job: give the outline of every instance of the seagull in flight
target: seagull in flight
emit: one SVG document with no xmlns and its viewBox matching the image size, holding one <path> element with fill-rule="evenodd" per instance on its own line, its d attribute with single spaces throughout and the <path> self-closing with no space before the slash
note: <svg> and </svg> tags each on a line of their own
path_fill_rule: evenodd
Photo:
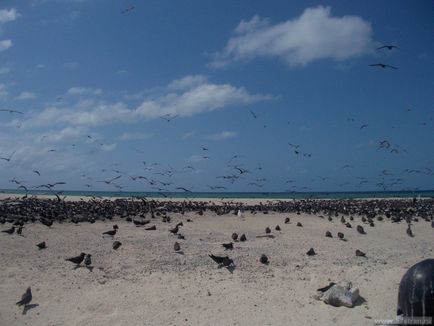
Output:
<svg viewBox="0 0 434 326">
<path fill-rule="evenodd" d="M 375 64 L 370 64 L 369 66 L 375 67 L 388 68 L 394 69 L 398 69 L 397 67 L 381 63 L 377 63 Z"/>
<path fill-rule="evenodd" d="M 255 120 L 256 118 L 257 120 L 257 115 L 251 110 L 249 108 L 249 111 Z"/>
<path fill-rule="evenodd" d="M 10 157 L 0 157 L 0 160 L 4 160 L 8 162 L 10 162 L 11 158 L 12 158 L 16 151 L 15 151 L 8 156 Z"/>
<path fill-rule="evenodd" d="M 24 114 L 23 112 L 15 110 L 7 109 L 0 109 L 0 112 L 7 112 L 11 113 Z"/>
<path fill-rule="evenodd" d="M 106 184 L 110 184 L 114 181 L 122 177 L 122 175 L 119 175 L 109 180 L 97 181 L 98 182 L 102 182 Z"/>
<path fill-rule="evenodd" d="M 129 7 L 121 11 L 121 14 L 127 14 L 134 10 L 135 8 L 135 6 L 131 5 Z"/>
<path fill-rule="evenodd" d="M 160 116 L 160 118 L 167 121 L 168 122 L 169 122 L 176 118 L 177 117 L 179 116 L 177 115 L 165 114 L 167 115 Z"/>
<path fill-rule="evenodd" d="M 395 48 L 395 49 L 399 49 L 399 47 L 394 45 L 384 45 L 382 46 L 377 48 L 377 50 L 380 50 L 386 48 L 389 50 L 391 50 Z"/>
</svg>

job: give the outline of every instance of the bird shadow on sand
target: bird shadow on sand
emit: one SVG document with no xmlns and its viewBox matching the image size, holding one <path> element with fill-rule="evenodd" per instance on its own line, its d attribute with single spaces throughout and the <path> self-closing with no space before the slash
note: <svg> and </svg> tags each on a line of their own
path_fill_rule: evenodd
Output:
<svg viewBox="0 0 434 326">
<path fill-rule="evenodd" d="M 87 269 L 91 272 L 93 272 L 94 267 L 92 266 L 86 266 Z"/>
<path fill-rule="evenodd" d="M 29 305 L 25 305 L 23 309 L 22 315 L 26 315 L 28 311 L 39 306 L 39 304 L 27 304 Z"/>
<path fill-rule="evenodd" d="M 180 255 L 184 255 L 184 253 L 181 249 L 180 251 L 176 251 L 176 253 Z"/>
</svg>

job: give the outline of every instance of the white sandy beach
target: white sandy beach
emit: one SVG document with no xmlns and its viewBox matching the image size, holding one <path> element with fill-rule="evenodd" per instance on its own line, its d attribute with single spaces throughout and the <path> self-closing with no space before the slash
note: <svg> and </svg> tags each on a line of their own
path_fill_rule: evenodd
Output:
<svg viewBox="0 0 434 326">
<path fill-rule="evenodd" d="M 159 219 L 153 219 L 149 225 L 156 225 L 157 231 L 146 231 L 122 220 L 77 224 L 55 222 L 50 229 L 40 223 L 26 224 L 22 236 L 0 233 L 1 256 L 0 275 L 0 325 L 265 325 L 372 325 L 375 319 L 391 319 L 395 316 L 399 281 L 406 270 L 420 260 L 433 257 L 432 230 L 426 222 L 414 223 L 414 239 L 406 236 L 406 223 L 375 222 L 375 228 L 364 225 L 367 235 L 361 235 L 354 230 L 361 217 L 355 217 L 352 229 L 347 228 L 336 217 L 332 223 L 317 216 L 289 214 L 246 214 L 243 219 L 231 214 L 220 216 L 208 212 L 201 216 L 193 213 L 171 214 L 173 223 L 164 223 Z M 353 308 L 333 307 L 313 298 L 318 288 L 343 279 L 351 281 L 358 288 L 365 301 Z M 92 254 L 94 268 L 92 272 L 83 267 L 77 269 L 64 259 L 83 252 Z M 231 273 L 226 269 L 220 269 L 207 255 L 211 253 L 227 254 L 234 259 L 237 268 Z M 28 286 L 32 287 L 34 304 L 39 305 L 24 314 L 15 304 Z M 247 241 L 234 243 L 234 251 L 224 252 L 221 243 L 230 242 L 232 232 L 246 233 Z M 116 251 L 112 249 L 113 239 L 101 235 L 116 223 L 120 227 L 114 238 L 124 244 Z M 187 239 L 179 240 L 167 231 L 180 221 L 184 223 L 180 231 Z M 273 231 L 274 239 L 255 237 L 262 234 L 268 225 Z M 264 252 L 270 259 L 270 265 L 263 265 L 257 260 Z M 174 253 L 173 247 L 175 240 L 180 243 L 183 254 Z M 305 253 L 312 246 L 318 255 L 309 258 Z M 367 258 L 354 256 L 357 248 L 367 253 Z M 46 240 L 48 249 L 40 250 L 35 245 Z M 343 232 L 348 242 L 340 241 L 336 236 L 338 231 Z M 324 233 L 330 230 L 335 238 L 325 238 Z M 291 217 L 291 224 L 283 224 L 285 217 Z M 277 223 L 283 229 L 279 232 L 274 230 Z M 297 227 L 296 222 L 301 222 L 304 227 Z"/>
</svg>

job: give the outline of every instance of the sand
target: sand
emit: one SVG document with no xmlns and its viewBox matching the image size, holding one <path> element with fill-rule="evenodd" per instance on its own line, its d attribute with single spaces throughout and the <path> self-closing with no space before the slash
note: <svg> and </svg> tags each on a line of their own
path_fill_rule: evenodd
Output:
<svg viewBox="0 0 434 326">
<path fill-rule="evenodd" d="M 349 325 L 373 325 L 374 319 L 391 319 L 395 316 L 399 281 L 406 270 L 420 260 L 433 257 L 433 231 L 428 222 L 422 221 L 413 225 L 414 239 L 406 236 L 406 223 L 375 222 L 375 228 L 364 225 L 367 235 L 360 235 L 354 228 L 361 221 L 356 216 L 352 229 L 347 228 L 337 219 L 331 222 L 312 215 L 246 213 L 244 219 L 233 215 L 218 216 L 208 212 L 202 216 L 192 213 L 184 214 L 170 214 L 173 223 L 164 223 L 159 219 L 152 220 L 151 225 L 156 225 L 157 231 L 147 231 L 123 220 L 77 224 L 55 222 L 50 229 L 39 223 L 25 225 L 23 236 L 0 233 L 0 325 L 96 325 Z M 333 307 L 314 299 L 315 291 L 331 282 L 346 279 L 358 287 L 363 298 L 354 308 Z M 94 271 L 81 267 L 76 269 L 65 258 L 78 255 L 81 251 L 92 254 Z M 207 255 L 228 254 L 237 265 L 233 273 L 224 268 L 220 269 Z M 25 314 L 15 305 L 28 286 L 32 287 L 34 307 Z M 235 243 L 233 251 L 224 252 L 221 243 L 230 242 L 232 232 L 245 233 L 248 240 L 243 243 Z M 113 239 L 100 235 L 116 223 L 120 227 L 114 239 L 124 244 L 116 251 L 112 249 Z M 167 231 L 178 221 L 185 223 L 180 232 L 187 238 L 180 241 Z M 275 239 L 255 237 L 263 234 L 266 226 L 270 226 Z M 261 254 L 266 254 L 270 260 L 270 265 L 262 265 L 258 260 Z M 175 241 L 180 242 L 183 254 L 174 253 L 173 246 Z M 49 248 L 39 251 L 35 244 L 45 240 Z M 354 256 L 357 248 L 367 253 L 367 258 Z M 336 235 L 339 231 L 344 233 L 348 241 L 339 241 Z M 305 253 L 313 246 L 317 256 L 308 257 Z M 335 237 L 331 239 L 324 236 L 329 229 Z M 291 224 L 283 224 L 285 217 L 291 217 Z M 280 232 L 273 230 L 278 223 L 282 227 Z M 301 222 L 304 227 L 297 227 L 296 222 Z M 2 229 L 10 228 L 8 223 Z"/>
</svg>

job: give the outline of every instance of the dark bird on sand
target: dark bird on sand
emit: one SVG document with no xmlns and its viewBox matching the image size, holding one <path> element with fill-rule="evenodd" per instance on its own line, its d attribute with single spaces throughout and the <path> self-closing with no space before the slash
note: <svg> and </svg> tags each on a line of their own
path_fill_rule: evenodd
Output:
<svg viewBox="0 0 434 326">
<path fill-rule="evenodd" d="M 9 234 L 13 234 L 15 232 L 15 228 L 13 225 L 11 228 L 6 230 L 2 230 L 1 232 Z"/>
<path fill-rule="evenodd" d="M 316 254 L 313 248 L 310 248 L 308 252 L 306 253 L 309 257 L 310 256 L 316 255 Z"/>
<path fill-rule="evenodd" d="M 147 228 L 144 229 L 146 230 L 156 230 L 156 226 L 154 225 L 152 226 L 151 226 Z"/>
<path fill-rule="evenodd" d="M 325 236 L 331 238 L 332 238 L 332 235 L 330 231 L 326 231 L 326 232 Z"/>
<path fill-rule="evenodd" d="M 345 224 L 347 228 L 352 228 L 351 224 L 348 222 Z"/>
<path fill-rule="evenodd" d="M 176 225 L 175 227 L 169 230 L 172 234 L 177 234 L 179 230 L 179 225 Z"/>
<path fill-rule="evenodd" d="M 51 227 L 53 223 L 53 221 L 52 220 L 44 219 L 46 218 L 41 218 L 40 221 L 42 224 L 48 227 Z"/>
<path fill-rule="evenodd" d="M 178 239 L 185 240 L 185 236 L 181 234 L 179 234 L 177 235 Z"/>
<path fill-rule="evenodd" d="M 116 250 L 123 244 L 119 241 L 115 241 L 114 243 L 113 241 L 113 246 L 112 246 L 114 250 Z"/>
<path fill-rule="evenodd" d="M 175 242 L 174 247 L 175 252 L 176 251 L 180 251 L 181 249 L 180 244 L 177 242 Z"/>
<path fill-rule="evenodd" d="M 431 223 L 432 228 L 434 228 L 434 219 Z"/>
<path fill-rule="evenodd" d="M 107 235 L 114 236 L 117 232 L 117 230 L 115 229 L 110 230 L 102 233 L 104 234 L 102 235 Z"/>
<path fill-rule="evenodd" d="M 231 237 L 232 237 L 233 241 L 237 241 L 238 237 L 238 234 L 237 233 L 233 233 Z"/>
<path fill-rule="evenodd" d="M 266 227 L 265 232 L 267 234 L 271 233 L 271 229 L 268 227 Z"/>
<path fill-rule="evenodd" d="M 329 216 L 328 219 L 328 221 L 332 222 L 331 221 L 333 220 L 331 216 Z"/>
<path fill-rule="evenodd" d="M 41 250 L 41 249 L 45 249 L 47 248 L 46 243 L 45 241 L 42 242 L 37 244 L 36 246 Z"/>
<path fill-rule="evenodd" d="M 67 258 L 66 261 L 69 261 L 77 265 L 77 266 L 81 264 L 81 263 L 84 259 L 86 255 L 86 254 L 82 252 L 79 256 L 71 257 L 72 258 Z"/>
<path fill-rule="evenodd" d="M 210 254 L 209 257 L 215 261 L 219 266 L 220 267 L 227 267 L 231 265 L 233 265 L 233 260 L 231 259 L 227 256 L 223 257 L 224 256 L 217 256 Z"/>
<path fill-rule="evenodd" d="M 325 293 L 323 292 L 325 292 L 335 285 L 337 283 L 331 282 L 330 281 L 329 285 L 326 286 L 322 288 L 318 289 L 317 290 L 317 291 Z"/>
<path fill-rule="evenodd" d="M 297 222 L 296 226 L 301 227 L 302 227 L 302 224 L 299 222 Z"/>
<path fill-rule="evenodd" d="M 87 254 L 84 260 L 84 262 L 85 266 L 89 267 L 92 263 L 91 258 L 91 254 Z"/>
<path fill-rule="evenodd" d="M 276 231 L 281 231 L 281 229 L 279 225 L 278 224 L 275 228 Z"/>
<path fill-rule="evenodd" d="M 406 231 L 406 232 L 410 237 L 414 237 L 413 233 L 409 224 L 408 227 Z"/>
<path fill-rule="evenodd" d="M 259 260 L 262 264 L 269 264 L 269 260 L 267 256 L 264 254 L 262 254 Z"/>
<path fill-rule="evenodd" d="M 245 233 L 244 235 L 243 233 L 240 237 L 239 241 L 243 242 L 247 240 Z"/>
<path fill-rule="evenodd" d="M 31 302 L 32 298 L 32 294 L 31 289 L 32 288 L 28 287 L 25 293 L 22 295 L 21 300 L 16 303 L 16 305 L 20 306 L 24 305 L 28 305 Z"/>
<path fill-rule="evenodd" d="M 20 235 L 22 234 L 23 226 L 20 226 L 17 230 L 17 234 Z"/>
<path fill-rule="evenodd" d="M 365 257 L 366 255 L 367 254 L 363 252 L 358 249 L 357 249 L 355 253 L 357 255 L 355 256 L 361 257 Z"/>
<path fill-rule="evenodd" d="M 366 233 L 363 227 L 359 225 L 356 227 L 356 230 L 361 234 L 366 234 Z"/>
<path fill-rule="evenodd" d="M 339 239 L 342 239 L 340 240 L 344 239 L 344 234 L 340 232 L 338 232 L 338 235 Z"/>
<path fill-rule="evenodd" d="M 233 243 L 231 242 L 229 243 L 223 243 L 222 246 L 227 250 L 232 250 L 233 248 Z"/>
<path fill-rule="evenodd" d="M 345 218 L 342 216 L 341 219 L 341 223 L 345 224 L 346 222 Z"/>
<path fill-rule="evenodd" d="M 290 222 L 290 218 L 288 217 L 286 218 L 285 219 L 284 223 L 287 224 L 291 223 Z"/>
</svg>

